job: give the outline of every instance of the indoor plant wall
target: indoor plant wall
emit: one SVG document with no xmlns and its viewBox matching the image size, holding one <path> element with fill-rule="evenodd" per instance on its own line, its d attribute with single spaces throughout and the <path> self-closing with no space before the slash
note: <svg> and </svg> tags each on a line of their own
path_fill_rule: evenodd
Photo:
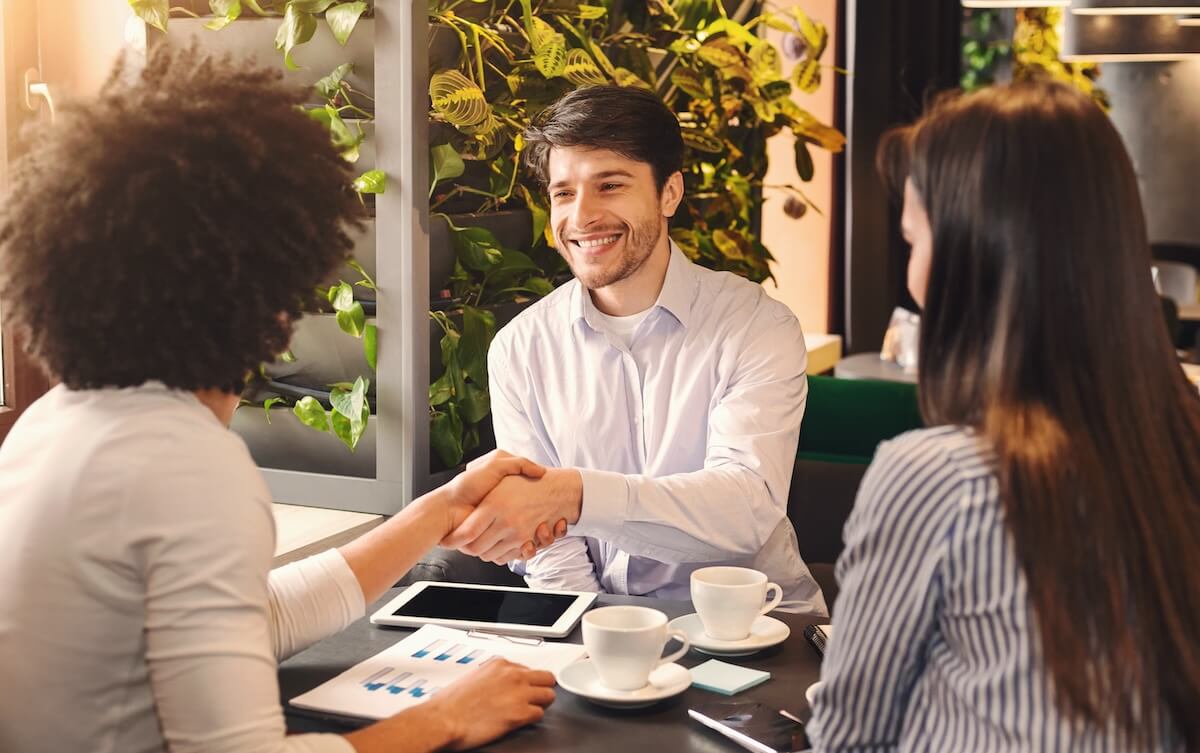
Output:
<svg viewBox="0 0 1200 753">
<path fill-rule="evenodd" d="M 771 253 L 758 238 L 766 139 L 787 127 L 796 135 L 796 166 L 804 182 L 813 179 L 811 147 L 839 151 L 844 136 L 803 109 L 790 98 L 793 89 L 814 92 L 830 70 L 819 62 L 828 40 L 826 27 L 793 8 L 786 15 L 765 13 L 739 24 L 714 0 L 683 0 L 634 3 L 600 0 L 590 5 L 559 0 L 432 0 L 429 19 L 433 29 L 430 91 L 433 141 L 431 149 L 431 212 L 448 212 L 449 243 L 430 249 L 431 257 L 450 255 L 452 274 L 434 285 L 448 291 L 446 310 L 431 312 L 440 327 L 440 364 L 430 389 L 431 442 L 442 465 L 451 469 L 472 453 L 488 448 L 481 431 L 490 408 L 487 391 L 486 352 L 496 328 L 495 316 L 479 303 L 534 299 L 547 293 L 565 270 L 553 248 L 543 193 L 520 168 L 521 134 L 533 116 L 573 87 L 598 84 L 642 87 L 657 93 L 679 117 L 686 145 L 684 205 L 672 224 L 671 236 L 690 258 L 710 268 L 728 270 L 760 283 L 770 277 Z M 515 208 L 527 212 L 532 246 L 519 248 L 470 219 Z M 793 35 L 801 59 L 785 71 L 779 51 L 754 32 L 763 23 Z M 789 186 L 798 201 L 808 204 L 801 187 Z"/>
<path fill-rule="evenodd" d="M 366 476 L 372 475 L 375 461 L 370 448 L 370 386 L 376 358 L 376 332 L 370 318 L 374 305 L 374 221 L 369 219 L 356 242 L 356 257 L 343 271 L 343 279 L 314 295 L 312 314 L 299 322 L 292 346 L 299 359 L 288 353 L 276 364 L 266 364 L 248 394 L 265 412 L 254 419 L 243 407 L 235 418 L 235 427 L 244 435 L 259 461 L 267 466 Z M 350 39 L 357 27 L 370 26 L 370 3 L 329 0 L 214 0 L 169 3 L 165 0 L 129 0 L 130 7 L 149 25 L 183 45 L 194 39 L 206 50 L 247 55 L 261 64 L 280 64 L 288 80 L 313 86 L 313 97 L 305 112 L 329 129 L 331 139 L 347 160 L 362 167 L 353 185 L 370 207 L 370 195 L 384 190 L 384 174 L 372 168 L 375 155 L 370 137 L 373 123 L 373 45 L 371 27 Z M 309 428 L 328 433 L 333 444 L 320 440 L 311 448 Z M 280 417 L 277 407 L 290 406 L 295 417 Z M 362 442 L 368 446 L 356 457 L 349 456 Z M 308 428 L 297 433 L 295 420 Z"/>
</svg>

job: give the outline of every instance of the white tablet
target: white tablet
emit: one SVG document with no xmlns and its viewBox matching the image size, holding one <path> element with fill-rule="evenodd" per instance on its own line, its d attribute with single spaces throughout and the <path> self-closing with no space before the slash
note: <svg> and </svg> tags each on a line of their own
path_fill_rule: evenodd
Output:
<svg viewBox="0 0 1200 753">
<path fill-rule="evenodd" d="M 375 624 L 408 627 L 419 627 L 426 624 L 434 624 L 467 630 L 475 629 L 498 633 L 552 637 L 563 637 L 569 634 L 596 597 L 595 593 L 541 590 L 516 587 L 421 581 L 412 585 L 372 615 L 371 622 Z"/>
</svg>

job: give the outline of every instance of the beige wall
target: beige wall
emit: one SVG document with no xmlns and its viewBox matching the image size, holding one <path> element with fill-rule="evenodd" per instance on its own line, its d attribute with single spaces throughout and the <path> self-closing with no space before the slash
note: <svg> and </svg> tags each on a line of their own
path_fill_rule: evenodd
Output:
<svg viewBox="0 0 1200 753">
<path fill-rule="evenodd" d="M 829 278 L 831 214 L 833 203 L 832 156 L 823 150 L 812 148 L 815 176 L 811 183 L 801 184 L 795 167 L 792 134 L 785 130 L 768 141 L 769 167 L 765 182 L 769 185 L 787 184 L 798 185 L 825 215 L 819 214 L 810 207 L 808 213 L 798 221 L 783 214 L 783 203 L 789 192 L 769 188 L 764 190 L 763 227 L 762 241 L 778 259 L 772 268 L 776 281 L 765 286 L 769 294 L 786 303 L 798 317 L 806 334 L 828 332 Z M 797 5 L 815 20 L 826 24 L 830 32 L 830 42 L 823 56 L 822 86 L 815 94 L 793 93 L 793 100 L 825 122 L 832 122 L 834 110 L 833 62 L 836 58 L 835 43 L 837 32 L 837 0 L 780 0 L 771 4 L 778 13 Z M 767 30 L 767 37 L 778 46 L 782 45 L 783 32 Z M 785 72 L 792 65 L 784 56 Z"/>
<path fill-rule="evenodd" d="M 126 0 L 38 0 L 38 19 L 42 76 L 56 97 L 93 95 L 106 78 L 114 62 L 125 45 L 126 24 L 132 14 Z"/>
</svg>

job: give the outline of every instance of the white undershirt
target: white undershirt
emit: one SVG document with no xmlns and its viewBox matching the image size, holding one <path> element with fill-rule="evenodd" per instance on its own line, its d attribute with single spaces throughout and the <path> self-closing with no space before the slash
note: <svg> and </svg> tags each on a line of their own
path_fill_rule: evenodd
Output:
<svg viewBox="0 0 1200 753">
<path fill-rule="evenodd" d="M 0 657 L 4 687 L 0 695 L 0 750 L 12 753 L 47 750 L 107 753 L 353 751 L 346 739 L 333 735 L 286 735 L 277 682 L 277 661 L 362 617 L 365 610 L 361 589 L 341 555 L 334 550 L 270 573 L 275 534 L 269 493 L 243 442 L 189 393 L 148 385 L 132 389 L 71 391 L 59 385 L 38 401 L 19 419 L 0 449 Z"/>
<path fill-rule="evenodd" d="M 597 310 L 596 313 L 607 330 L 622 343 L 627 349 L 631 347 L 634 334 L 637 328 L 653 309 L 653 305 L 641 312 L 627 316 L 610 316 Z"/>
</svg>

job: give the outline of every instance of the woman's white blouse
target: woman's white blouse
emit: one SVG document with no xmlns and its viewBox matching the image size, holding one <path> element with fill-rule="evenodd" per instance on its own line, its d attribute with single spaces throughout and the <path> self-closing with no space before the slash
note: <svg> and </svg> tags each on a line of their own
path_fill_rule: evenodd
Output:
<svg viewBox="0 0 1200 753">
<path fill-rule="evenodd" d="M 24 413 L 0 449 L 0 751 L 197 752 L 353 751 L 344 738 L 332 735 L 286 736 L 277 683 L 277 661 L 360 618 L 365 610 L 362 592 L 344 559 L 334 550 L 270 573 L 275 535 L 269 491 L 241 439 L 227 429 L 192 394 L 149 383 L 138 388 L 74 391 L 57 386 Z"/>
</svg>

